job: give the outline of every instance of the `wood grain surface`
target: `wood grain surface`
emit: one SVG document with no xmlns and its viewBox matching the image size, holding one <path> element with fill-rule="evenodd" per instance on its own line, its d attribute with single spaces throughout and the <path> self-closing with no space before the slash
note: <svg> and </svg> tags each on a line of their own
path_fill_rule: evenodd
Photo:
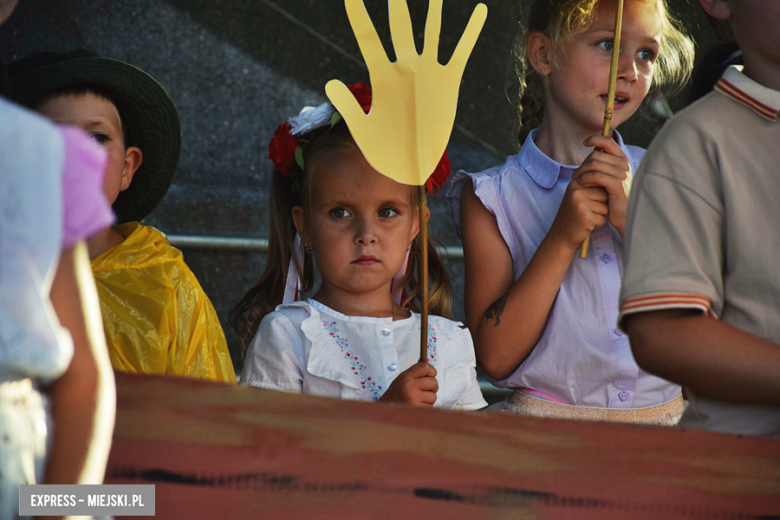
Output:
<svg viewBox="0 0 780 520">
<path fill-rule="evenodd" d="M 156 518 L 173 519 L 295 518 L 562 519 L 780 519 L 780 441 L 656 427 L 541 419 L 482 412 L 473 413 L 425 410 L 409 407 L 333 400 L 181 378 L 146 377 L 117 374 L 117 418 L 106 483 L 156 484 Z"/>
</svg>

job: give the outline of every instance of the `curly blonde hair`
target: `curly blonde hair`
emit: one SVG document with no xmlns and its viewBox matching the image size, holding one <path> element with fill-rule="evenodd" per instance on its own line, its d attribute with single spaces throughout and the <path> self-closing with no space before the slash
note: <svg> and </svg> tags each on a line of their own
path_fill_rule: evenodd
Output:
<svg viewBox="0 0 780 520">
<path fill-rule="evenodd" d="M 532 33 L 540 32 L 549 38 L 553 56 L 567 39 L 588 29 L 593 21 L 600 0 L 532 0 L 521 21 L 519 33 L 514 43 L 515 70 L 519 79 L 519 139 L 521 145 L 530 131 L 541 124 L 544 105 L 544 90 L 541 78 L 529 62 L 527 52 L 528 39 Z M 681 24 L 669 11 L 666 0 L 643 0 L 656 2 L 662 26 L 659 36 L 659 50 L 652 83 L 646 99 L 651 99 L 660 93 L 672 95 L 678 92 L 690 78 L 694 59 L 694 43 L 684 32 Z"/>
</svg>

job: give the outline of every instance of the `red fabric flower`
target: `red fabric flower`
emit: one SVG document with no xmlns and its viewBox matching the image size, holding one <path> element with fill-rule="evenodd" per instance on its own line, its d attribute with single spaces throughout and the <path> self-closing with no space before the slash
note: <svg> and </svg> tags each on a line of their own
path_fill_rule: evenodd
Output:
<svg viewBox="0 0 780 520">
<path fill-rule="evenodd" d="M 434 188 L 436 191 L 435 195 L 438 195 L 438 191 L 444 184 L 449 177 L 451 172 L 451 165 L 446 151 L 445 151 L 435 170 L 426 182 L 426 188 L 429 193 L 434 194 Z"/>
<path fill-rule="evenodd" d="M 367 113 L 370 111 L 372 100 L 372 89 L 363 83 L 356 83 L 351 85 L 347 85 L 347 87 L 357 100 L 364 112 Z"/>
<path fill-rule="evenodd" d="M 291 127 L 287 122 L 279 125 L 274 133 L 274 137 L 269 143 L 269 159 L 274 163 L 274 171 L 280 172 L 283 176 L 288 177 L 292 171 L 295 164 L 295 150 L 299 143 L 298 135 L 290 135 Z"/>
</svg>

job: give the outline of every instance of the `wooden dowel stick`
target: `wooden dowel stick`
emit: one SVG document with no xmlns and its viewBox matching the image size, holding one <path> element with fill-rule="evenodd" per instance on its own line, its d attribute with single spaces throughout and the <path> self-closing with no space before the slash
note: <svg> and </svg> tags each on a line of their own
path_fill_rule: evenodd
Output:
<svg viewBox="0 0 780 520">
<path fill-rule="evenodd" d="M 614 107 L 614 102 L 616 87 L 616 83 L 619 61 L 619 52 L 622 26 L 623 6 L 623 0 L 618 0 L 617 4 L 615 24 L 612 54 L 611 58 L 609 82 L 608 87 L 608 95 L 602 129 L 602 136 L 607 137 L 610 135 L 610 130 Z M 579 258 L 586 258 L 590 235 L 581 243 Z"/>
<path fill-rule="evenodd" d="M 426 188 L 424 184 L 418 187 L 418 208 L 420 223 L 420 241 L 422 249 L 422 255 L 419 267 L 420 294 L 421 304 L 421 320 L 420 361 L 427 361 L 428 319 L 429 310 L 428 293 L 428 234 L 427 203 Z"/>
</svg>

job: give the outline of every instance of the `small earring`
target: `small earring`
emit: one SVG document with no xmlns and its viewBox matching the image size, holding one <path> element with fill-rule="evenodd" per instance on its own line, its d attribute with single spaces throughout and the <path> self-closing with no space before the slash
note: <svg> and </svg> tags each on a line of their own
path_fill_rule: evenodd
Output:
<svg viewBox="0 0 780 520">
<path fill-rule="evenodd" d="M 311 254 L 313 251 L 313 246 L 306 246 L 305 244 L 305 253 L 307 254 Z"/>
<path fill-rule="evenodd" d="M 408 246 L 407 248 L 407 252 L 411 251 L 410 250 L 410 247 L 412 246 Z"/>
</svg>

